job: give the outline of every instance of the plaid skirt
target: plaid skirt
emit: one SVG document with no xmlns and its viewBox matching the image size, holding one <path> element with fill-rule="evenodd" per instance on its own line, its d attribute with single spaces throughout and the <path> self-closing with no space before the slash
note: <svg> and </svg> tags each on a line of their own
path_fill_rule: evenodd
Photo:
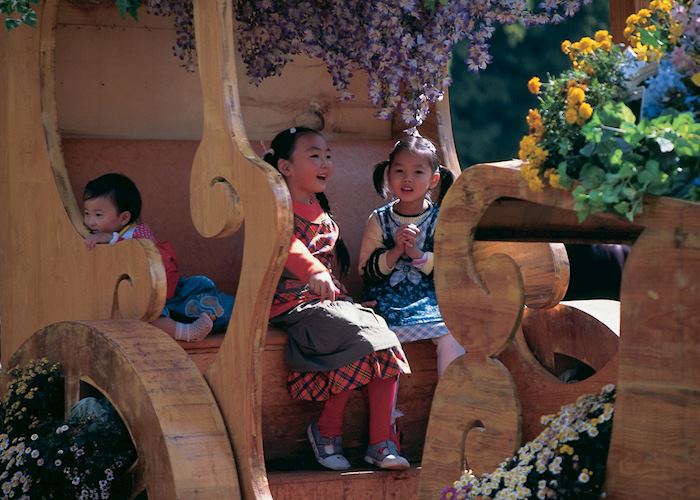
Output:
<svg viewBox="0 0 700 500">
<path fill-rule="evenodd" d="M 397 376 L 402 373 L 410 373 L 410 369 L 403 350 L 399 347 L 393 347 L 371 353 L 358 360 L 334 370 L 314 372 L 291 372 L 288 377 L 287 386 L 292 399 L 321 401 L 326 400 L 333 395 L 364 386 L 377 377 L 385 379 Z"/>
</svg>

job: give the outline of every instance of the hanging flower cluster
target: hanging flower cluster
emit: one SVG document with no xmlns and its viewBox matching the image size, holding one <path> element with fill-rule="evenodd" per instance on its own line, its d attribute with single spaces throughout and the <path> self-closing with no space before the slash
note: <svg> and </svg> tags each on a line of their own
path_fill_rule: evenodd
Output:
<svg viewBox="0 0 700 500">
<path fill-rule="evenodd" d="M 378 118 L 391 119 L 398 108 L 404 122 L 410 126 L 420 125 L 428 113 L 429 105 L 442 99 L 444 90 L 451 84 L 448 72 L 451 51 L 456 43 L 466 39 L 468 46 L 467 66 L 474 71 L 484 69 L 491 61 L 489 43 L 497 24 L 523 23 L 529 25 L 556 23 L 575 14 L 582 4 L 588 4 L 592 0 L 544 0 L 531 9 L 529 0 L 380 0 L 370 2 L 360 0 L 234 0 L 234 13 L 238 22 L 238 45 L 252 82 L 258 84 L 265 78 L 279 74 L 294 55 L 301 54 L 322 59 L 342 100 L 351 99 L 349 84 L 354 70 L 366 71 L 369 77 L 368 92 L 372 104 L 379 107 Z M 150 14 L 174 16 L 176 40 L 172 50 L 188 71 L 193 71 L 196 65 L 192 0 L 114 0 L 123 15 L 129 14 L 135 18 L 142 2 Z M 0 0 L 0 12 L 6 13 L 8 29 L 36 22 L 36 16 L 28 1 Z"/>
<path fill-rule="evenodd" d="M 529 10 L 527 0 L 460 0 L 433 2 L 421 0 L 378 0 L 370 3 L 360 0 L 311 0 L 292 2 L 277 0 L 236 0 L 235 10 L 238 26 L 238 45 L 252 82 L 258 84 L 264 78 L 280 74 L 284 66 L 298 53 L 322 59 L 343 99 L 350 99 L 349 84 L 354 70 L 365 70 L 369 76 L 368 93 L 372 104 L 379 107 L 378 118 L 389 119 L 398 108 L 403 119 L 409 126 L 420 125 L 428 112 L 429 104 L 442 99 L 444 89 L 451 83 L 448 72 L 451 50 L 458 41 L 466 40 L 469 44 L 467 65 L 474 71 L 484 69 L 491 60 L 489 43 L 496 25 L 522 22 L 529 25 L 556 22 L 574 14 L 580 8 L 581 0 L 546 0 L 535 10 Z"/>
<path fill-rule="evenodd" d="M 575 403 L 562 407 L 558 414 L 543 417 L 542 422 L 546 427 L 535 439 L 522 446 L 515 455 L 504 462 L 492 473 L 477 477 L 467 470 L 452 486 L 446 487 L 441 494 L 441 500 L 468 499 L 522 499 L 526 498 L 553 499 L 575 498 L 580 499 L 594 499 L 601 498 L 614 411 L 615 389 L 614 385 L 606 385 L 599 394 L 582 395 Z"/>
</svg>

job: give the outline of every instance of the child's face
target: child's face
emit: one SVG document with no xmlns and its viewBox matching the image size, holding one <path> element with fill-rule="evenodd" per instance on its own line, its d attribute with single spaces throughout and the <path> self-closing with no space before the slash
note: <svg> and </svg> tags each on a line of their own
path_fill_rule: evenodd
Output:
<svg viewBox="0 0 700 500">
<path fill-rule="evenodd" d="M 119 231 L 129 222 L 131 215 L 129 211 L 120 212 L 112 199 L 106 196 L 89 199 L 84 201 L 83 220 L 86 227 L 93 233 L 110 233 Z"/>
<path fill-rule="evenodd" d="M 433 171 L 429 159 L 426 155 L 412 153 L 408 151 L 401 151 L 394 156 L 393 162 L 389 168 L 388 178 L 391 191 L 403 202 L 410 202 L 424 199 L 428 191 L 436 186 L 440 178 L 438 173 Z"/>
<path fill-rule="evenodd" d="M 302 197 L 295 201 L 305 201 L 305 196 L 309 198 L 316 193 L 325 191 L 334 169 L 329 149 L 324 138 L 317 134 L 306 134 L 297 139 L 294 151 L 289 160 L 280 160 L 280 171 L 284 175 L 293 198 Z"/>
</svg>

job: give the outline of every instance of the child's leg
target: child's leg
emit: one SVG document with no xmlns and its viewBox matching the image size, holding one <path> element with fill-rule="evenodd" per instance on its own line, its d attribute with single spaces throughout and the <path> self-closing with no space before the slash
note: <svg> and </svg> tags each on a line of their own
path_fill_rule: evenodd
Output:
<svg viewBox="0 0 700 500">
<path fill-rule="evenodd" d="M 392 377 L 387 379 L 375 378 L 368 384 L 370 419 L 370 445 L 391 439 L 391 418 L 398 381 L 398 377 Z"/>
<path fill-rule="evenodd" d="M 210 315 L 206 313 L 202 313 L 196 321 L 190 324 L 186 324 L 174 321 L 171 317 L 162 316 L 151 323 L 167 333 L 176 340 L 183 340 L 189 342 L 201 340 L 205 338 L 211 330 L 213 323 Z"/>
<path fill-rule="evenodd" d="M 386 379 L 375 378 L 368 384 L 370 415 L 370 443 L 365 456 L 365 461 L 384 469 L 404 470 L 410 467 L 408 461 L 400 455 L 392 438 L 391 425 L 391 416 L 398 382 L 397 377 Z"/>
<path fill-rule="evenodd" d="M 342 435 L 343 417 L 346 406 L 351 396 L 352 391 L 345 391 L 331 396 L 326 402 L 319 418 L 318 423 L 320 434 L 324 437 L 333 437 Z"/>
<path fill-rule="evenodd" d="M 441 377 L 451 362 L 461 356 L 466 352 L 462 345 L 458 343 L 452 335 L 448 333 L 448 334 L 432 339 L 437 347 L 437 364 L 438 376 Z"/>
</svg>

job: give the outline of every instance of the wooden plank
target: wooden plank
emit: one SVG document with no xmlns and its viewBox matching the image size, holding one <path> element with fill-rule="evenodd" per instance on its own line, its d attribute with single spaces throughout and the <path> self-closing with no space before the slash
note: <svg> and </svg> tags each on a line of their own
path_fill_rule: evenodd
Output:
<svg viewBox="0 0 700 500">
<path fill-rule="evenodd" d="M 614 426 L 608 463 L 607 489 L 614 498 L 666 497 L 673 498 L 700 498 L 695 485 L 696 472 L 693 465 L 700 460 L 700 451 L 696 445 L 700 438 L 700 362 L 698 327 L 700 323 L 700 295 L 697 288 L 700 277 L 700 206 L 659 199 L 644 213 L 650 224 L 633 248 L 624 269 L 621 293 L 621 325 L 620 366 Z"/>
<path fill-rule="evenodd" d="M 271 491 L 275 500 L 296 500 L 300 499 L 317 500 L 334 499 L 345 500 L 368 499 L 405 499 L 414 498 L 417 487 L 419 470 L 413 468 L 406 471 L 397 472 L 370 470 L 352 470 L 345 472 L 320 471 L 308 472 L 273 472 L 269 474 Z"/>
</svg>

